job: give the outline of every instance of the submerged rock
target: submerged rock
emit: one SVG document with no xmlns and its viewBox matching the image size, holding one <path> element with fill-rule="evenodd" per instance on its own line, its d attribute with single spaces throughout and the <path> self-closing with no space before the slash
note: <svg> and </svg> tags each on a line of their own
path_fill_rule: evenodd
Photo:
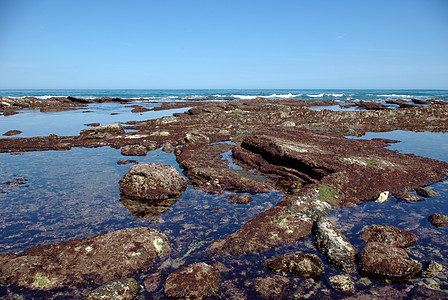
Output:
<svg viewBox="0 0 448 300">
<path fill-rule="evenodd" d="M 268 299 L 285 299 L 290 297 L 290 291 L 291 285 L 290 280 L 286 277 L 279 275 L 271 275 L 264 277 L 255 279 L 255 291 L 263 296 Z"/>
<path fill-rule="evenodd" d="M 438 227 L 442 227 L 448 225 L 448 216 L 439 214 L 434 214 L 430 216 L 429 215 L 428 219 L 431 223 L 433 226 Z"/>
<path fill-rule="evenodd" d="M 405 250 L 401 248 L 395 247 L 382 243 L 372 242 L 360 252 L 359 269 L 361 276 L 367 276 L 373 279 L 381 281 L 403 283 L 409 281 L 418 276 L 422 269 L 422 263 L 410 258 Z"/>
<path fill-rule="evenodd" d="M 82 239 L 74 239 L 59 244 L 31 247 L 16 256 L 8 256 L 5 262 L 0 265 L 1 272 L 8 282 L 17 287 L 24 288 L 46 290 L 71 286 L 84 285 L 96 285 L 120 278 L 124 278 L 136 273 L 150 270 L 157 258 L 165 255 L 170 252 L 171 248 L 167 238 L 165 235 L 152 229 L 139 227 L 141 228 L 130 228 Z"/>
<path fill-rule="evenodd" d="M 226 197 L 226 199 L 229 202 L 239 204 L 248 204 L 252 202 L 253 200 L 253 198 L 249 195 L 233 195 Z"/>
<path fill-rule="evenodd" d="M 374 242 L 384 243 L 390 246 L 402 248 L 406 248 L 414 244 L 418 241 L 418 237 L 414 233 L 397 228 L 393 226 L 381 225 L 371 225 L 364 231 L 360 238 L 367 244 Z"/>
<path fill-rule="evenodd" d="M 358 252 L 354 247 L 337 229 L 330 221 L 323 217 L 319 217 L 314 223 L 312 230 L 314 244 L 319 251 L 325 255 L 329 265 L 338 268 L 347 273 L 356 273 L 355 256 Z"/>
<path fill-rule="evenodd" d="M 431 189 L 430 189 L 419 187 L 420 188 L 416 188 L 416 193 L 420 196 L 427 198 L 429 198 L 437 196 L 438 194 L 437 192 Z"/>
<path fill-rule="evenodd" d="M 125 145 L 121 150 L 121 154 L 125 156 L 146 156 L 147 154 L 147 149 L 145 146 L 139 145 Z"/>
<path fill-rule="evenodd" d="M 351 293 L 354 292 L 355 288 L 354 286 L 354 282 L 351 276 L 347 274 L 343 275 L 337 275 L 329 277 L 329 280 L 332 287 L 347 293 Z"/>
<path fill-rule="evenodd" d="M 399 193 L 395 195 L 395 198 L 399 201 L 412 202 L 417 201 L 421 201 L 424 200 L 420 197 L 416 195 L 408 193 Z"/>
<path fill-rule="evenodd" d="M 125 197 L 133 200 L 150 201 L 158 201 L 170 199 L 177 199 L 183 193 L 186 188 L 186 181 L 184 177 L 176 171 L 173 167 L 164 165 L 159 163 L 154 163 L 150 164 L 144 164 L 132 166 L 127 174 L 119 181 L 121 194 Z"/>
<path fill-rule="evenodd" d="M 317 255 L 311 254 L 296 254 L 294 255 L 282 256 L 267 260 L 263 265 L 270 270 L 276 272 L 286 272 L 291 274 L 300 276 L 306 278 L 320 279 L 323 276 L 324 266 L 321 259 Z"/>
<path fill-rule="evenodd" d="M 113 281 L 99 287 L 87 295 L 86 300 L 101 300 L 108 299 L 112 300 L 116 299 L 125 300 L 131 300 L 135 298 L 139 290 L 139 286 L 136 280 L 131 278 L 122 279 Z"/>
<path fill-rule="evenodd" d="M 444 270 L 444 266 L 434 261 L 428 261 L 426 265 L 426 267 L 423 274 L 424 274 L 425 277 L 429 277 L 430 278 L 436 276 L 438 273 L 443 271 Z"/>
<path fill-rule="evenodd" d="M 166 280 L 164 289 L 167 297 L 187 299 L 203 299 L 215 295 L 219 292 L 221 280 L 219 271 L 213 266 L 208 265 L 205 263 L 195 263 L 171 273 Z"/>
<path fill-rule="evenodd" d="M 177 199 L 169 199 L 158 201 L 146 201 L 134 200 L 123 197 L 120 201 L 126 209 L 130 211 L 132 215 L 136 217 L 145 219 L 154 217 L 159 216 L 168 211 L 177 201 Z"/>
</svg>

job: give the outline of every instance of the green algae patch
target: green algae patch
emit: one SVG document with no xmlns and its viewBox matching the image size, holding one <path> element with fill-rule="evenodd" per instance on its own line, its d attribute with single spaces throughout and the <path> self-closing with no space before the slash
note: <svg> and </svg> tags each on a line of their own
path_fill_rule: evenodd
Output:
<svg viewBox="0 0 448 300">
<path fill-rule="evenodd" d="M 319 184 L 318 187 L 318 196 L 319 200 L 324 201 L 330 202 L 330 204 L 335 205 L 337 205 L 337 202 L 335 198 L 337 196 L 338 192 L 333 188 L 329 186 L 321 184 Z"/>
<path fill-rule="evenodd" d="M 49 278 L 45 276 L 40 273 L 36 273 L 34 279 L 35 279 L 32 285 L 37 288 L 45 288 L 49 286 L 55 284 Z"/>
</svg>

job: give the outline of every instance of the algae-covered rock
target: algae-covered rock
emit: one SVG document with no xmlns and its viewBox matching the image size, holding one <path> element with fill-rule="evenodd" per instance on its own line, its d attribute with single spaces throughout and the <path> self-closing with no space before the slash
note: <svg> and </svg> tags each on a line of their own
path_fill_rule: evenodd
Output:
<svg viewBox="0 0 448 300">
<path fill-rule="evenodd" d="M 397 228 L 393 226 L 381 225 L 371 225 L 364 231 L 360 238 L 367 244 L 374 242 L 384 243 L 391 246 L 402 248 L 406 248 L 416 243 L 418 238 L 414 233 Z"/>
<path fill-rule="evenodd" d="M 360 252 L 359 268 L 361 276 L 366 276 L 379 281 L 403 283 L 409 281 L 418 276 L 422 269 L 422 263 L 410 258 L 405 250 L 401 248 L 395 247 L 382 243 L 372 242 Z"/>
<path fill-rule="evenodd" d="M 428 261 L 426 265 L 426 267 L 423 274 L 424 274 L 425 277 L 433 277 L 437 275 L 438 273 L 443 271 L 444 270 L 444 266 L 437 262 L 433 261 Z"/>
<path fill-rule="evenodd" d="M 158 201 L 178 198 L 183 193 L 187 186 L 185 178 L 171 166 L 166 166 L 159 163 L 153 163 L 151 164 L 144 164 L 132 166 L 127 174 L 119 181 L 121 194 L 125 197 L 135 200 L 150 201 Z"/>
<path fill-rule="evenodd" d="M 429 222 L 430 221 L 433 226 L 438 227 L 442 227 L 448 225 L 448 216 L 443 215 L 439 214 L 434 214 L 428 217 Z"/>
<path fill-rule="evenodd" d="M 279 272 L 286 272 L 291 274 L 300 276 L 306 278 L 320 279 L 323 276 L 324 266 L 321 259 L 317 255 L 311 254 L 296 254 L 294 255 L 282 256 L 267 260 L 263 265 L 267 268 L 272 271 Z"/>
<path fill-rule="evenodd" d="M 216 268 L 205 263 L 195 263 L 171 273 L 166 280 L 165 285 L 165 292 L 166 296 L 174 298 L 191 299 L 203 299 L 215 295 L 219 292 L 221 280 L 219 271 Z"/>
<path fill-rule="evenodd" d="M 290 280 L 286 277 L 279 275 L 271 275 L 266 277 L 256 278 L 255 281 L 255 291 L 263 296 L 267 299 L 285 299 L 290 297 L 290 292 L 291 284 Z"/>
<path fill-rule="evenodd" d="M 120 135 L 125 134 L 125 131 L 121 124 L 115 123 L 116 124 L 111 124 L 85 129 L 80 132 L 81 137 L 88 138 L 103 138 L 109 136 Z"/>
<path fill-rule="evenodd" d="M 170 252 L 171 248 L 167 238 L 165 235 L 152 229 L 139 227 L 125 229 L 84 239 L 74 239 L 58 244 L 30 247 L 19 255 L 6 257 L 0 266 L 1 272 L 8 282 L 20 288 L 47 290 L 64 287 L 82 285 L 92 285 L 101 284 L 115 279 L 127 277 L 135 273 L 150 270 L 157 258 L 165 255 Z"/>
<path fill-rule="evenodd" d="M 145 146 L 141 145 L 125 145 L 121 150 L 121 154 L 125 156 L 146 156 L 147 154 L 147 149 Z"/>
<path fill-rule="evenodd" d="M 226 199 L 229 202 L 239 204 L 248 204 L 252 202 L 253 200 L 251 196 L 249 195 L 233 195 L 226 197 Z"/>
<path fill-rule="evenodd" d="M 320 217 L 314 222 L 312 230 L 314 244 L 319 251 L 325 255 L 329 265 L 336 267 L 347 273 L 352 273 L 356 272 L 355 257 L 358 251 L 354 247 L 337 229 L 330 221 L 323 217 Z"/>
<path fill-rule="evenodd" d="M 132 278 L 122 279 L 113 281 L 101 286 L 89 293 L 85 300 L 131 300 L 135 298 L 139 290 L 139 286 L 136 280 Z"/>
<path fill-rule="evenodd" d="M 351 293 L 354 292 L 355 288 L 354 286 L 354 282 L 351 276 L 347 274 L 336 275 L 329 278 L 330 283 L 333 288 L 340 290 L 347 293 Z"/>
</svg>

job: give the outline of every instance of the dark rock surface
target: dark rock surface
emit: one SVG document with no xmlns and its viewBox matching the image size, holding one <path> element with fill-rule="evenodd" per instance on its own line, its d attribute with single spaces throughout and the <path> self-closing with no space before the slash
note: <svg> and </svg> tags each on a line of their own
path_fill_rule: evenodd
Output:
<svg viewBox="0 0 448 300">
<path fill-rule="evenodd" d="M 127 278 L 125 279 L 115 280 L 99 287 L 94 290 L 95 291 L 90 292 L 86 298 L 86 300 L 97 300 L 112 299 L 131 300 L 136 297 L 139 290 L 139 286 L 136 280 L 132 278 Z"/>
<path fill-rule="evenodd" d="M 171 248 L 166 236 L 161 233 L 149 228 L 131 228 L 83 239 L 74 239 L 59 244 L 31 247 L 26 250 L 19 255 L 8 255 L 1 265 L 1 273 L 12 285 L 23 288 L 47 290 L 69 286 L 101 284 L 113 280 L 127 277 L 135 273 L 150 270 L 157 258 L 165 255 L 170 252 Z"/>
<path fill-rule="evenodd" d="M 434 214 L 428 217 L 429 222 L 430 221 L 433 226 L 438 227 L 442 227 L 448 225 L 448 216 L 443 215 L 439 214 Z"/>
<path fill-rule="evenodd" d="M 437 196 L 438 194 L 437 192 L 431 189 L 428 189 L 421 187 L 417 188 L 416 189 L 416 193 L 420 196 L 427 198 L 429 198 Z"/>
<path fill-rule="evenodd" d="M 159 216 L 166 212 L 177 202 L 176 198 L 165 199 L 165 200 L 150 201 L 134 200 L 122 196 L 120 201 L 124 207 L 130 211 L 132 215 L 136 217 L 145 219 L 154 217 Z"/>
<path fill-rule="evenodd" d="M 9 136 L 18 135 L 22 133 L 22 131 L 20 130 L 10 130 L 6 132 L 2 135 L 5 136 Z"/>
<path fill-rule="evenodd" d="M 154 163 L 150 164 L 144 164 L 132 166 L 127 174 L 119 181 L 121 194 L 125 197 L 133 200 L 150 201 L 160 201 L 170 199 L 177 199 L 183 193 L 186 188 L 186 181 L 184 177 L 176 171 L 173 167 L 164 165 L 159 163 Z"/>
<path fill-rule="evenodd" d="M 120 160 L 116 163 L 119 165 L 137 164 L 140 162 L 136 160 Z"/>
<path fill-rule="evenodd" d="M 329 265 L 336 267 L 347 273 L 356 273 L 355 256 L 358 252 L 354 247 L 337 229 L 330 221 L 323 217 L 322 217 L 314 222 L 312 231 L 314 243 L 319 252 L 325 255 Z"/>
<path fill-rule="evenodd" d="M 418 241 L 418 237 L 414 233 L 397 228 L 393 226 L 381 225 L 372 225 L 363 232 L 360 238 L 367 244 L 374 242 L 383 243 L 395 247 L 406 248 L 414 244 Z"/>
<path fill-rule="evenodd" d="M 422 270 L 422 263 L 410 258 L 405 250 L 401 248 L 391 246 L 387 244 L 372 242 L 360 252 L 359 269 L 361 275 L 370 277 L 370 278 L 381 281 L 402 283 L 414 279 Z"/>
<path fill-rule="evenodd" d="M 322 277 L 324 270 L 324 266 L 322 261 L 317 255 L 311 254 L 296 254 L 294 255 L 282 256 L 270 259 L 266 261 L 263 265 L 270 270 L 276 272 L 285 272 L 289 273 L 293 275 L 297 275 L 306 278 L 312 278 L 316 280 L 320 279 Z"/>
<path fill-rule="evenodd" d="M 402 192 L 395 195 L 395 198 L 399 201 L 412 202 L 417 201 L 421 201 L 424 200 L 420 197 L 416 195 L 409 193 Z"/>
<path fill-rule="evenodd" d="M 226 199 L 229 202 L 239 204 L 248 204 L 252 202 L 253 200 L 251 196 L 247 195 L 233 195 L 226 197 Z"/>
<path fill-rule="evenodd" d="M 285 299 L 290 296 L 290 292 L 291 284 L 288 278 L 280 275 L 271 275 L 255 279 L 255 291 L 263 296 L 267 299 Z"/>
<path fill-rule="evenodd" d="M 219 271 L 213 266 L 208 265 L 205 263 L 195 263 L 171 273 L 167 278 L 164 287 L 166 296 L 173 298 L 192 299 L 203 299 L 217 294 L 220 288 L 221 280 Z"/>
<path fill-rule="evenodd" d="M 374 102 L 358 101 L 360 102 L 355 102 L 355 105 L 359 107 L 363 108 L 367 110 L 378 110 L 387 108 L 383 105 L 383 104 L 375 102 Z"/>
<path fill-rule="evenodd" d="M 136 144 L 137 145 L 128 145 L 124 146 L 121 150 L 121 154 L 125 156 L 146 156 L 147 154 L 147 148 L 144 146 Z"/>
</svg>

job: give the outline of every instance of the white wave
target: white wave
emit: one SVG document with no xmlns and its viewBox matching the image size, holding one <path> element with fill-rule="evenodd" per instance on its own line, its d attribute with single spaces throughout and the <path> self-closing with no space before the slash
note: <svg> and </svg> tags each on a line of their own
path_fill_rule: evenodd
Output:
<svg viewBox="0 0 448 300">
<path fill-rule="evenodd" d="M 259 96 L 255 95 L 231 95 L 232 97 L 244 100 L 249 100 L 254 99 Z"/>
<path fill-rule="evenodd" d="M 249 100 L 254 99 L 258 97 L 269 98 L 267 99 L 278 98 L 290 98 L 302 96 L 302 94 L 295 94 L 289 93 L 287 94 L 273 94 L 265 96 L 261 95 L 231 95 L 232 97 L 244 100 Z"/>
<path fill-rule="evenodd" d="M 315 98 L 321 98 L 325 96 L 330 97 L 342 97 L 345 95 L 342 93 L 343 94 L 339 93 L 330 93 L 332 94 L 326 93 L 322 93 L 320 94 L 307 94 L 308 97 Z"/>
<path fill-rule="evenodd" d="M 396 98 L 416 98 L 417 96 L 410 95 L 406 95 L 390 94 L 385 94 L 383 95 L 378 95 L 378 97 Z"/>
<path fill-rule="evenodd" d="M 323 94 L 307 94 L 308 97 L 317 98 L 325 97 L 323 96 L 326 94 L 321 93 Z"/>
<path fill-rule="evenodd" d="M 49 95 L 46 95 L 42 96 L 36 96 L 34 97 L 42 100 L 46 100 L 50 98 L 57 97 L 68 97 L 66 96 L 61 96 Z"/>
<path fill-rule="evenodd" d="M 302 96 L 302 94 L 295 94 L 295 95 L 291 93 L 287 94 L 283 94 L 277 95 L 279 94 L 273 94 L 269 96 L 266 96 L 266 98 L 290 98 Z"/>
</svg>

